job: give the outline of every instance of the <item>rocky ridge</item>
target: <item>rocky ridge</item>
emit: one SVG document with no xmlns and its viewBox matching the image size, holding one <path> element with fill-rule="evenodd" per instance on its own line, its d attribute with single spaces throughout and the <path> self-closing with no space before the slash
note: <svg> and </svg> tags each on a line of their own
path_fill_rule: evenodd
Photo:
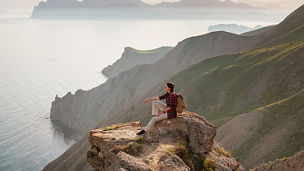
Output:
<svg viewBox="0 0 304 171">
<path fill-rule="evenodd" d="M 108 65 L 107 67 L 102 70 L 102 74 L 108 77 L 115 77 L 120 74 L 120 73 L 128 70 L 138 65 L 145 64 L 151 64 L 163 58 L 166 54 L 166 53 L 172 49 L 172 47 L 164 46 L 159 48 L 148 50 L 139 50 L 129 47 L 125 47 L 124 51 L 120 59 L 119 59 L 114 63 L 112 65 Z"/>
<path fill-rule="evenodd" d="M 294 155 L 294 156 L 289 157 L 285 157 L 281 159 L 277 159 L 274 161 L 264 163 L 259 166 L 249 170 L 250 171 L 267 171 L 271 170 L 280 171 L 304 171 L 304 150 L 302 150 Z"/>
<path fill-rule="evenodd" d="M 172 170 L 203 170 L 214 169 L 220 171 L 245 170 L 219 143 L 212 141 L 216 134 L 216 127 L 201 116 L 192 112 L 184 112 L 174 119 L 166 120 L 158 122 L 154 128 L 142 136 L 136 136 L 136 133 L 141 129 L 141 125 L 139 121 L 113 125 L 105 128 L 90 130 L 89 141 L 92 146 L 87 153 L 87 161 L 95 170 L 136 170 L 141 171 L 164 170 L 168 171 Z"/>
</svg>

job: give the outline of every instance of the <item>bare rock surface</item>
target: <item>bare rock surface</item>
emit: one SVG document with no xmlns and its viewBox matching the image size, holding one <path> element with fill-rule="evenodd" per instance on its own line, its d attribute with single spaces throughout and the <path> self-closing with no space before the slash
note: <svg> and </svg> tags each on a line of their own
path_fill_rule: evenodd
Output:
<svg viewBox="0 0 304 171">
<path fill-rule="evenodd" d="M 192 112 L 184 112 L 176 118 L 158 122 L 152 130 L 139 137 L 135 134 L 141 130 L 141 126 L 140 122 L 134 122 L 118 124 L 103 128 L 90 131 L 89 140 L 91 148 L 87 153 L 87 160 L 92 167 L 97 170 L 114 170 L 121 171 L 125 170 L 144 171 L 152 171 L 156 170 L 167 171 L 176 171 L 174 170 L 184 171 L 208 169 L 216 169 L 220 171 L 244 170 L 242 166 L 232 157 L 230 153 L 225 151 L 221 145 L 213 141 L 216 134 L 216 127 L 201 116 Z"/>
</svg>

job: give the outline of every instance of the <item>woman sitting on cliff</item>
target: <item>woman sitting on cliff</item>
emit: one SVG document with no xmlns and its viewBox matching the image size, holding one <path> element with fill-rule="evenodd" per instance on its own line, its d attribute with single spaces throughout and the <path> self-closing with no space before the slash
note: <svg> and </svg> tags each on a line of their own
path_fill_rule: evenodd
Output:
<svg viewBox="0 0 304 171">
<path fill-rule="evenodd" d="M 148 125 L 139 132 L 136 134 L 139 135 L 144 134 L 145 132 L 150 130 L 155 124 L 158 120 L 159 121 L 166 119 L 176 118 L 177 116 L 176 108 L 177 100 L 176 93 L 175 95 L 174 89 L 174 85 L 172 82 L 168 82 L 165 87 L 166 93 L 158 97 L 154 97 L 149 99 L 144 100 L 144 103 L 146 103 L 150 101 L 154 101 L 152 103 L 152 115 L 154 115 L 150 121 L 149 121 Z M 166 99 L 166 104 L 158 100 L 164 100 L 162 99 Z M 160 111 L 162 112 L 158 113 L 158 109 L 162 110 Z"/>
</svg>

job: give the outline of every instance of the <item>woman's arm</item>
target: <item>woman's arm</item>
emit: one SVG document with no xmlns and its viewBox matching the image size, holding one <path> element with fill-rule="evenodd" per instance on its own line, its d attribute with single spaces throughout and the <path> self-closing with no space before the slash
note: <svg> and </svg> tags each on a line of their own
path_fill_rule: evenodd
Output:
<svg viewBox="0 0 304 171">
<path fill-rule="evenodd" d="M 160 112 L 161 113 L 156 114 L 156 116 L 159 116 L 163 114 L 168 112 L 171 108 L 169 107 L 168 106 L 165 110 Z"/>
<path fill-rule="evenodd" d="M 153 100 L 159 100 L 159 97 L 155 97 L 151 98 L 144 100 L 144 103 L 146 103 Z"/>
</svg>

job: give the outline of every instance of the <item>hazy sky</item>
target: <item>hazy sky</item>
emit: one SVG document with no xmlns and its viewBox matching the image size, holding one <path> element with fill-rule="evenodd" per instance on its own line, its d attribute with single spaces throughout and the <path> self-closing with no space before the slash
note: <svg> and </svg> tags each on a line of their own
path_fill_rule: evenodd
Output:
<svg viewBox="0 0 304 171">
<path fill-rule="evenodd" d="M 39 1 L 43 1 L 41 0 L 0 0 L 0 14 L 12 13 L 19 14 L 29 15 L 31 12 L 33 7 L 39 3 Z M 300 6 L 302 3 L 303 5 L 303 0 L 233 0 L 231 1 L 238 2 L 243 2 L 254 6 L 267 7 L 274 6 L 278 6 L 286 8 L 293 10 Z M 165 0 L 143 0 L 142 1 L 152 4 L 158 3 L 164 1 Z M 165 1 L 178 1 L 176 0 L 166 0 Z"/>
</svg>

